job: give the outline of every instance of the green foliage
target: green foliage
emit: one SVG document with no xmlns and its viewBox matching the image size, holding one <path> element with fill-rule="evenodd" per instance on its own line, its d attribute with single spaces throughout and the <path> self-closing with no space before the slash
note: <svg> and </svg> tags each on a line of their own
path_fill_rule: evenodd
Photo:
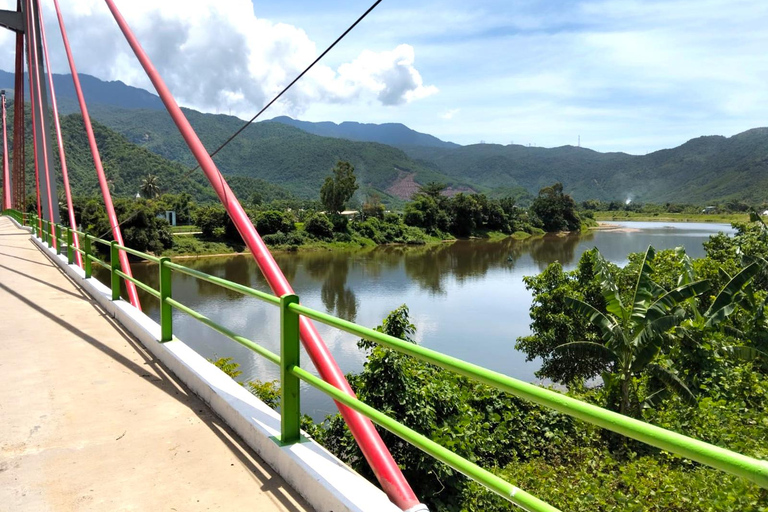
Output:
<svg viewBox="0 0 768 512">
<path fill-rule="evenodd" d="M 243 373 L 238 369 L 240 365 L 236 362 L 230 357 L 225 357 L 227 358 L 209 359 L 209 361 L 226 374 L 233 379 L 235 379 Z"/>
<path fill-rule="evenodd" d="M 280 389 L 279 382 L 275 380 L 269 381 L 252 380 L 245 382 L 237 382 L 245 387 L 254 395 L 270 407 L 275 408 L 280 405 Z M 230 357 L 208 360 L 234 380 L 243 373 L 239 369 L 240 365 Z"/>
<path fill-rule="evenodd" d="M 315 213 L 306 220 L 304 227 L 306 232 L 320 239 L 326 240 L 333 237 L 333 225 L 326 215 L 318 213 Z"/>
<path fill-rule="evenodd" d="M 256 227 L 260 235 L 268 235 L 279 232 L 288 233 L 295 230 L 295 225 L 292 217 L 289 213 L 272 210 L 260 211 L 256 216 Z"/>
<path fill-rule="evenodd" d="M 623 205 L 628 193 L 632 194 L 631 199 L 659 203 L 670 201 L 709 205 L 722 200 L 741 200 L 756 204 L 764 202 L 768 191 L 768 164 L 764 157 L 768 148 L 768 128 L 756 128 L 730 137 L 710 136 L 693 139 L 678 147 L 637 156 L 620 153 L 601 153 L 571 146 L 552 148 L 529 147 L 518 145 L 478 144 L 452 148 L 409 146 L 404 151 L 414 160 L 429 164 L 452 179 L 468 179 L 476 187 L 518 187 L 532 193 L 556 181 L 568 184 L 568 193 L 578 200 L 598 199 Z"/>
<path fill-rule="evenodd" d="M 359 187 L 354 174 L 354 168 L 349 162 L 343 161 L 339 161 L 333 169 L 333 176 L 326 178 L 320 190 L 320 198 L 327 212 L 333 214 L 337 214 L 344 210 L 345 205 Z"/>
<path fill-rule="evenodd" d="M 225 210 L 222 206 L 204 206 L 197 209 L 194 220 L 195 224 L 200 228 L 204 237 L 213 238 L 217 229 L 224 228 L 227 221 L 227 214 Z"/>
<path fill-rule="evenodd" d="M 275 409 L 280 405 L 281 395 L 281 390 L 278 380 L 268 381 L 252 380 L 245 383 L 245 387 L 254 395 L 271 408 Z"/>
<path fill-rule="evenodd" d="M 654 456 L 633 457 L 628 460 L 617 458 L 602 449 L 584 448 L 568 454 L 565 458 L 552 460 L 541 458 L 512 463 L 497 472 L 499 476 L 564 511 L 587 512 L 620 510 L 642 512 L 687 512 L 700 510 L 725 512 L 748 511 L 758 512 L 766 509 L 766 492 L 742 479 L 708 468 L 680 468 L 672 466 Z M 462 510 L 491 512 L 511 510 L 508 502 L 486 490 L 473 482 L 466 492 Z"/>
<path fill-rule="evenodd" d="M 581 438 L 572 420 L 562 415 L 514 398 L 483 385 L 472 383 L 454 374 L 362 339 L 358 345 L 370 353 L 361 374 L 349 376 L 350 383 L 361 400 L 459 454 L 485 467 L 508 463 L 514 459 L 556 454 Z M 461 493 L 467 481 L 463 476 L 386 431 L 382 436 L 417 495 L 434 510 L 459 510 Z M 315 437 L 355 469 L 371 478 L 370 471 L 346 428 L 339 414 L 326 420 L 325 429 Z M 415 327 L 410 321 L 407 306 L 402 306 L 390 313 L 377 330 L 413 342 Z"/>
<path fill-rule="evenodd" d="M 576 205 L 573 199 L 568 195 L 563 193 L 563 188 L 562 184 L 558 182 L 551 186 L 543 188 L 539 191 L 539 195 L 534 200 L 530 209 L 532 213 L 540 220 L 544 230 L 548 232 L 569 231 L 579 231 L 581 226 L 581 221 L 576 210 Z"/>
<path fill-rule="evenodd" d="M 160 181 L 157 176 L 153 174 L 149 174 L 142 181 L 140 189 L 141 194 L 144 198 L 153 199 L 160 195 Z"/>
<path fill-rule="evenodd" d="M 194 214 L 197 207 L 192 196 L 188 193 L 184 192 L 180 194 L 163 194 L 160 198 L 159 202 L 164 210 L 175 211 L 177 225 L 183 226 L 191 224 L 194 220 Z"/>
<path fill-rule="evenodd" d="M 157 217 L 162 208 L 157 202 L 144 200 L 115 199 L 114 203 L 115 211 L 120 224 L 123 240 L 126 246 L 139 251 L 146 252 L 160 253 L 173 245 L 173 238 L 167 221 Z M 85 231 L 99 238 L 110 240 L 114 239 L 105 209 L 101 200 L 93 199 L 86 202 L 79 215 L 78 220 L 76 211 L 76 221 L 83 227 Z M 98 250 L 106 250 L 103 246 L 97 245 Z"/>
</svg>

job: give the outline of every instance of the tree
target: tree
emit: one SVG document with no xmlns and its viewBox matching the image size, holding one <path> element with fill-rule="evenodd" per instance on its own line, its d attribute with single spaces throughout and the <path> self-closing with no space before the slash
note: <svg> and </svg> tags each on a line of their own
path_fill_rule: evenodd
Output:
<svg viewBox="0 0 768 512">
<path fill-rule="evenodd" d="M 279 231 L 283 233 L 287 233 L 295 230 L 295 225 L 289 213 L 285 213 L 274 210 L 267 210 L 258 213 L 256 217 L 256 228 L 261 235 L 267 235 L 276 233 Z"/>
<path fill-rule="evenodd" d="M 160 195 L 160 190 L 159 186 L 160 184 L 159 179 L 156 175 L 150 174 L 143 179 L 140 189 L 141 193 L 145 198 L 151 199 L 155 198 Z"/>
<path fill-rule="evenodd" d="M 320 193 L 322 202 L 328 213 L 337 214 L 344 210 L 344 206 L 358 188 L 354 172 L 354 168 L 349 162 L 343 161 L 339 161 L 333 169 L 333 176 L 328 176 L 322 186 Z"/>
<path fill-rule="evenodd" d="M 419 190 L 417 193 L 423 195 L 430 197 L 438 201 L 442 198 L 444 198 L 443 193 L 447 187 L 447 185 L 443 183 L 435 182 L 429 182 L 424 185 L 420 185 Z"/>
<path fill-rule="evenodd" d="M 333 237 L 333 225 L 327 217 L 327 216 L 319 213 L 315 213 L 306 220 L 304 228 L 306 232 L 318 238 L 325 239 L 329 239 Z"/>
<path fill-rule="evenodd" d="M 475 195 L 460 193 L 453 197 L 450 202 L 452 223 L 451 224 L 451 232 L 456 235 L 465 237 L 470 236 L 475 228 L 479 227 L 482 221 L 482 206 L 477 200 Z"/>
<path fill-rule="evenodd" d="M 579 231 L 581 227 L 581 221 L 576 211 L 576 205 L 573 199 L 568 195 L 563 193 L 563 188 L 562 184 L 558 182 L 551 186 L 543 188 L 539 191 L 539 195 L 535 198 L 531 206 L 531 212 L 542 221 L 544 230 L 548 232 L 566 231 Z"/>
<path fill-rule="evenodd" d="M 211 238 L 215 236 L 217 230 L 222 230 L 225 228 L 227 220 L 227 214 L 223 207 L 214 205 L 209 205 L 198 209 L 195 216 L 195 223 L 201 230 L 204 237 Z"/>
<path fill-rule="evenodd" d="M 651 279 L 655 250 L 649 246 L 642 261 L 635 286 L 631 291 L 629 303 L 624 303 L 617 283 L 609 270 L 608 263 L 598 252 L 595 262 L 595 266 L 605 302 L 605 313 L 584 301 L 571 297 L 565 297 L 566 304 L 576 312 L 587 318 L 600 331 L 601 341 L 574 341 L 560 346 L 556 349 L 575 355 L 586 355 L 610 362 L 610 370 L 602 375 L 608 392 L 618 392 L 619 413 L 638 416 L 640 412 L 639 387 L 638 378 L 647 373 L 664 384 L 667 390 L 690 402 L 696 402 L 692 394 L 674 372 L 660 364 L 654 364 L 654 360 L 661 349 L 668 331 L 684 319 L 684 311 L 679 304 L 710 289 L 709 281 L 691 281 L 667 291 Z"/>
<path fill-rule="evenodd" d="M 385 209 L 383 204 L 381 202 L 381 197 L 376 193 L 372 193 L 368 195 L 366 200 L 362 206 L 362 213 L 365 218 L 370 218 L 372 217 L 380 219 L 384 216 Z"/>
</svg>

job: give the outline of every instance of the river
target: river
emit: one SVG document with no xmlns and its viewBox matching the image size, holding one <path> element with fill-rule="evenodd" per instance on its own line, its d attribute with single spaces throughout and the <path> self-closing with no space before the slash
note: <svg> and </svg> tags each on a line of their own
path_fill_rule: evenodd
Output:
<svg viewBox="0 0 768 512">
<path fill-rule="evenodd" d="M 693 258 L 704 255 L 702 243 L 717 231 L 733 232 L 728 224 L 612 222 L 619 229 L 594 231 L 584 235 L 550 236 L 520 241 L 509 239 L 498 241 L 471 240 L 417 247 L 386 246 L 356 251 L 279 253 L 274 256 L 305 305 L 373 328 L 394 308 L 407 303 L 419 344 L 526 381 L 536 382 L 537 361 L 526 362 L 525 356 L 514 349 L 516 337 L 529 334 L 531 296 L 523 284 L 523 276 L 537 274 L 553 261 L 560 261 L 566 269 L 574 268 L 583 252 L 597 246 L 607 260 L 624 265 L 629 253 L 643 251 L 651 244 L 658 250 L 683 246 Z M 279 311 L 275 307 L 174 272 L 173 283 L 174 298 L 239 333 L 279 353 Z M 174 334 L 207 358 L 232 357 L 241 365 L 242 378 L 279 379 L 279 369 L 251 351 L 174 310 Z M 266 284 L 250 255 L 180 260 L 183 265 L 268 292 Z M 365 359 L 354 337 L 318 324 L 320 332 L 344 372 L 359 372 Z M 335 410 L 331 401 L 317 391 L 302 388 L 302 410 L 318 420 Z M 134 265 L 134 276 L 157 289 L 157 265 L 139 264 Z M 158 302 L 150 296 L 141 294 L 144 311 L 156 321 L 159 317 Z M 307 355 L 302 353 L 302 366 L 312 367 Z"/>
</svg>

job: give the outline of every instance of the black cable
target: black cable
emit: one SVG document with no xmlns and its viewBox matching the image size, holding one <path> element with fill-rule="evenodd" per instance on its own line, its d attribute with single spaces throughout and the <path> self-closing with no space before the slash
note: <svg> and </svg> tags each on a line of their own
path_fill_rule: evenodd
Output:
<svg viewBox="0 0 768 512">
<path fill-rule="evenodd" d="M 214 156 L 232 141 L 256 119 L 284 94 L 316 64 L 357 25 L 383 0 L 377 0 L 321 54 L 289 84 L 265 106 L 213 152 L 209 154 L 210 158 Z M 188 172 L 190 173 L 200 168 L 199 164 Z"/>
</svg>

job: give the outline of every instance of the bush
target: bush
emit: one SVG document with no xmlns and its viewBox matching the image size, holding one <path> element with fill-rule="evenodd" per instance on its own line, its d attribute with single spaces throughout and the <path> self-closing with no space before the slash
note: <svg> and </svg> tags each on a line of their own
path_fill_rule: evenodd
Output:
<svg viewBox="0 0 768 512">
<path fill-rule="evenodd" d="M 268 210 L 257 213 L 255 225 L 258 231 L 262 236 L 280 232 L 287 233 L 296 229 L 292 218 L 289 214 L 274 210 Z"/>
<path fill-rule="evenodd" d="M 306 221 L 304 227 L 306 232 L 320 239 L 329 239 L 333 237 L 333 225 L 326 215 L 315 213 Z"/>
<path fill-rule="evenodd" d="M 199 208 L 196 212 L 195 219 L 195 223 L 201 230 L 204 237 L 211 238 L 217 236 L 217 229 L 221 229 L 222 234 L 225 227 L 227 219 L 227 214 L 223 207 L 219 206 L 205 206 Z"/>
</svg>

